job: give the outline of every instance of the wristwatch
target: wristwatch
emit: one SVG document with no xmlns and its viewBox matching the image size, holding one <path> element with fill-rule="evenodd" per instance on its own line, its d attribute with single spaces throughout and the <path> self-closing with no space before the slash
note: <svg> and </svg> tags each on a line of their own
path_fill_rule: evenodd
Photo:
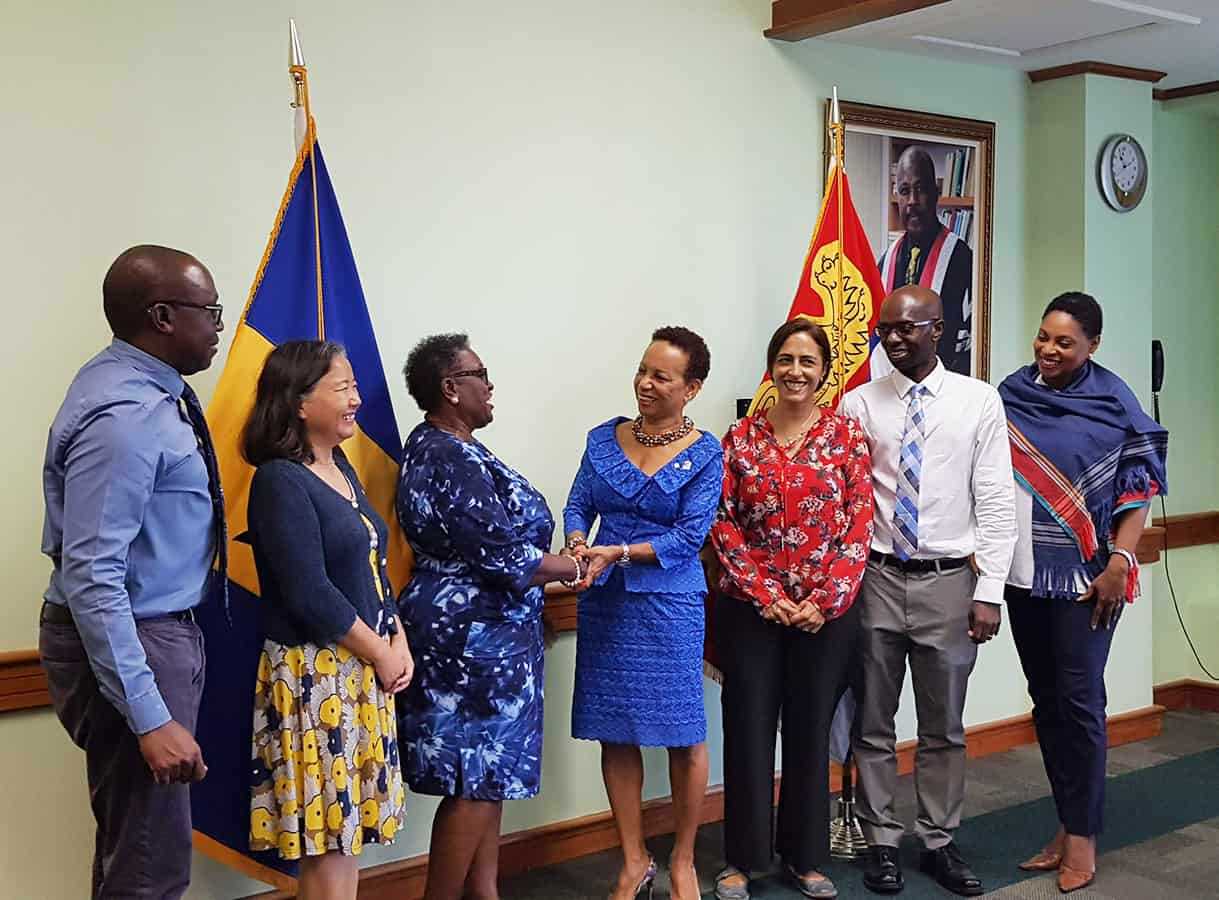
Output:
<svg viewBox="0 0 1219 900">
<path fill-rule="evenodd" d="M 627 567 L 631 566 L 631 561 L 629 544 L 623 542 L 622 547 L 622 552 L 620 557 L 617 561 L 618 566 Z"/>
</svg>

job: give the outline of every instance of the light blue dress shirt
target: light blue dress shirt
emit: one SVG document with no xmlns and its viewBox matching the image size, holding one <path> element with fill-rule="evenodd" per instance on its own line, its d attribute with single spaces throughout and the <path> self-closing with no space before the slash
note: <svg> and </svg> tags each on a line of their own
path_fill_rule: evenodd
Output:
<svg viewBox="0 0 1219 900">
<path fill-rule="evenodd" d="M 44 599 L 70 608 L 103 695 L 123 714 L 135 734 L 144 734 L 168 722 L 171 717 L 158 689 L 136 629 L 136 620 L 192 609 L 203 596 L 213 555 L 213 511 L 206 468 L 194 431 L 179 402 L 184 384 L 180 374 L 166 363 L 117 338 L 78 372 L 50 429 L 43 471 L 46 514 L 41 548 L 55 564 Z"/>
</svg>

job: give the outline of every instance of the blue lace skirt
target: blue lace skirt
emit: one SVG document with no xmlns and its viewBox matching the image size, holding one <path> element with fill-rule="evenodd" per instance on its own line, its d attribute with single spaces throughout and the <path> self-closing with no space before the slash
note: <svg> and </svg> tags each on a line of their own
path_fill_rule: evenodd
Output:
<svg viewBox="0 0 1219 900">
<path fill-rule="evenodd" d="M 707 739 L 703 692 L 704 593 L 628 593 L 620 571 L 615 571 L 604 585 L 594 587 L 580 597 L 578 608 L 578 635 L 572 721 L 573 737 L 628 745 L 678 747 L 695 745 Z"/>
</svg>

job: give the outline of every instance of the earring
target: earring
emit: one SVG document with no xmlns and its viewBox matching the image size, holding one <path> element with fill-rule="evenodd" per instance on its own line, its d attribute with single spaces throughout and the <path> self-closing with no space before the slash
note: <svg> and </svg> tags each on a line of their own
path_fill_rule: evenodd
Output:
<svg viewBox="0 0 1219 900">
<path fill-rule="evenodd" d="M 459 398 L 454 396 L 450 398 L 452 404 L 458 404 L 459 402 Z"/>
</svg>

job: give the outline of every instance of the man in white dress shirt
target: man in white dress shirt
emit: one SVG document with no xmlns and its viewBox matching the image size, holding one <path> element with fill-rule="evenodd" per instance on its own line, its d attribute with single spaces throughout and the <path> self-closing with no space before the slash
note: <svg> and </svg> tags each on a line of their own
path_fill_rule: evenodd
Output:
<svg viewBox="0 0 1219 900">
<path fill-rule="evenodd" d="M 976 661 L 977 647 L 998 633 L 1004 585 L 1015 545 L 1014 486 L 1005 416 L 998 392 L 988 384 L 947 370 L 935 353 L 943 327 L 941 299 L 927 288 L 908 286 L 892 292 L 883 303 L 877 330 L 894 371 L 847 394 L 839 410 L 861 422 L 872 453 L 875 527 L 870 559 L 861 590 L 861 663 L 864 695 L 858 714 L 854 753 L 859 769 L 858 815 L 872 851 L 863 882 L 876 893 L 897 893 L 904 885 L 897 848 L 904 830 L 893 808 L 897 776 L 895 719 L 908 659 L 914 688 L 918 725 L 915 778 L 918 812 L 913 831 L 924 847 L 920 867 L 950 891 L 969 897 L 984 890 L 952 841 L 963 807 L 965 764 L 963 713 L 968 678 Z"/>
</svg>

